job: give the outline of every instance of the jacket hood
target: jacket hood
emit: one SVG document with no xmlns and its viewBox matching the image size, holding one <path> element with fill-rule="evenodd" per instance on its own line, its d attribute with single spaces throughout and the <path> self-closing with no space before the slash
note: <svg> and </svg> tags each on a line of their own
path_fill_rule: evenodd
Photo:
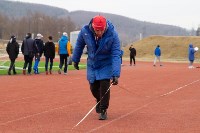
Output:
<svg viewBox="0 0 200 133">
<path fill-rule="evenodd" d="M 189 48 L 193 48 L 193 45 L 191 44 L 189 44 Z"/>
<path fill-rule="evenodd" d="M 60 40 L 61 41 L 67 41 L 68 40 L 67 36 L 63 35 Z"/>
</svg>

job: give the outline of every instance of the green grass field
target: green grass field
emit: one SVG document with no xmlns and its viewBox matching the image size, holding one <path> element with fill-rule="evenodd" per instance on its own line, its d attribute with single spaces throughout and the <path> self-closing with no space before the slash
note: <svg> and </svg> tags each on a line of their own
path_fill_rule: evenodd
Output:
<svg viewBox="0 0 200 133">
<path fill-rule="evenodd" d="M 5 61 L 7 62 L 1 61 L 0 62 L 0 75 L 7 75 L 8 69 L 9 68 L 3 68 L 5 67 L 9 67 L 10 63 L 10 61 Z M 22 73 L 22 69 L 24 64 L 24 61 L 18 61 L 14 63 L 16 64 L 15 65 L 17 74 L 21 74 Z M 40 73 L 45 72 L 45 62 L 41 61 L 39 64 L 38 69 L 39 67 L 39 71 Z M 53 71 L 57 71 L 58 70 L 59 62 L 54 62 L 53 65 Z M 82 69 L 86 69 L 86 64 L 79 64 L 79 68 Z M 73 65 L 69 65 L 68 68 L 68 70 L 74 70 L 74 69 Z M 32 66 L 33 67 L 34 65 L 34 60 Z M 64 66 L 63 67 L 64 69 Z M 33 71 L 32 72 L 33 74 Z"/>
</svg>

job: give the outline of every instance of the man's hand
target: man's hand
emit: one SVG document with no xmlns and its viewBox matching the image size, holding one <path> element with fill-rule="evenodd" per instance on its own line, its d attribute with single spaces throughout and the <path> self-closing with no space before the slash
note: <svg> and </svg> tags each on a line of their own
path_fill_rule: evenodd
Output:
<svg viewBox="0 0 200 133">
<path fill-rule="evenodd" d="M 112 82 L 110 82 L 114 85 L 117 85 L 118 83 L 118 77 L 113 77 Z"/>
<path fill-rule="evenodd" d="M 76 62 L 78 63 L 74 62 L 74 68 L 78 70 L 79 70 L 79 66 L 77 65 L 80 63 Z"/>
</svg>

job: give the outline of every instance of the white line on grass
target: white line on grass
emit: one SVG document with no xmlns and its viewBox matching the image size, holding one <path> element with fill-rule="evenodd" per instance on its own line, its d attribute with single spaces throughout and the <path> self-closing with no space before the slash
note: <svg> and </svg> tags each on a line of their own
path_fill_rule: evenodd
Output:
<svg viewBox="0 0 200 133">
<path fill-rule="evenodd" d="M 178 89 L 175 89 L 171 91 L 161 95 L 155 98 L 155 100 L 152 101 L 136 109 L 132 111 L 117 118 L 112 120 L 112 121 L 109 122 L 104 124 L 101 126 L 95 128 L 89 131 L 88 133 L 95 132 L 95 131 L 104 127 L 112 123 L 113 122 L 114 122 L 128 116 L 129 115 L 133 113 L 146 107 L 155 102 L 156 100 L 157 99 L 162 97 L 165 96 L 169 95 L 173 93 L 186 87 L 200 81 L 200 79 L 196 80 L 190 83 L 177 88 Z"/>
</svg>

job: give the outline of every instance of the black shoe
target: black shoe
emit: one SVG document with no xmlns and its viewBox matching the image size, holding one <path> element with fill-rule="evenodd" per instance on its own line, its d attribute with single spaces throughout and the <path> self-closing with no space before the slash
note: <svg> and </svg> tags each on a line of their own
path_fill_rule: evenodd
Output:
<svg viewBox="0 0 200 133">
<path fill-rule="evenodd" d="M 15 71 L 12 73 L 15 75 L 18 73 Z"/>
<path fill-rule="evenodd" d="M 8 71 L 8 75 L 11 75 L 11 73 L 12 72 Z"/>
<path fill-rule="evenodd" d="M 107 118 L 107 114 L 106 110 L 102 110 L 99 116 L 99 120 L 106 120 Z"/>
</svg>

